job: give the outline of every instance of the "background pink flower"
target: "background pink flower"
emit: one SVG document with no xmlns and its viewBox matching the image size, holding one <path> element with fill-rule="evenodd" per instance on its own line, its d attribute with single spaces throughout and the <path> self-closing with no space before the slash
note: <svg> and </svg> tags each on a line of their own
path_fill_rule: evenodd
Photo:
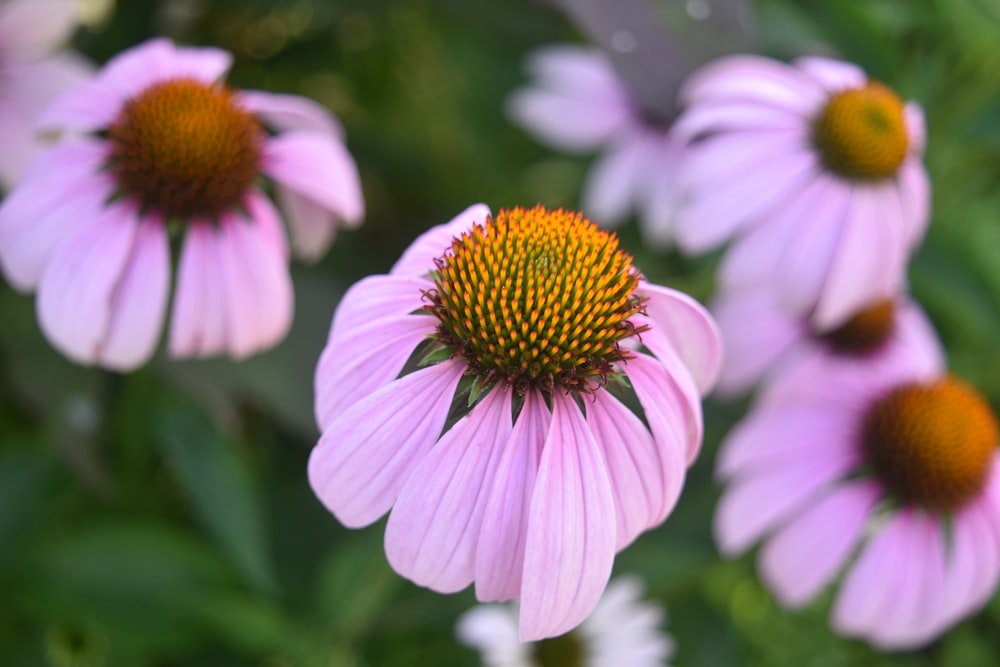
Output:
<svg viewBox="0 0 1000 667">
<path fill-rule="evenodd" d="M 684 294 L 643 281 L 613 238 L 576 214 L 542 209 L 500 211 L 496 219 L 480 204 L 416 239 L 388 275 L 371 276 L 354 285 L 340 301 L 316 375 L 316 411 L 323 434 L 309 461 L 309 479 L 319 499 L 347 527 L 369 525 L 391 509 L 384 540 L 389 564 L 403 576 L 440 592 L 456 592 L 474 582 L 478 600 L 521 600 L 520 637 L 526 641 L 562 634 L 581 622 L 592 611 L 607 583 L 615 553 L 667 517 L 678 497 L 687 467 L 699 449 L 702 431 L 699 393 L 713 385 L 721 358 L 715 325 L 702 307 Z M 616 377 L 631 387 L 646 422 L 626 405 Z"/>
<path fill-rule="evenodd" d="M 668 131 L 668 123 L 654 121 L 643 112 L 610 60 L 598 49 L 565 45 L 548 47 L 535 52 L 528 59 L 528 70 L 534 79 L 532 86 L 515 91 L 508 100 L 508 112 L 511 118 L 539 141 L 555 149 L 571 153 L 602 152 L 601 156 L 593 166 L 583 187 L 582 210 L 605 227 L 616 227 L 623 223 L 634 209 L 638 212 L 645 236 L 649 243 L 662 246 L 672 244 L 676 193 L 674 185 L 681 146 Z"/>
<path fill-rule="evenodd" d="M 21 291 L 38 290 L 38 313 L 42 329 L 52 344 L 74 361 L 126 371 L 147 361 L 155 350 L 166 313 L 171 283 L 171 229 L 183 236 L 175 280 L 169 350 L 174 357 L 228 354 L 240 358 L 274 345 L 284 337 L 291 322 L 293 306 L 287 243 L 281 216 L 258 182 L 261 175 L 274 180 L 277 199 L 285 210 L 295 250 L 308 258 L 317 258 L 329 244 L 338 225 L 358 225 L 364 213 L 357 168 L 341 140 L 339 128 L 326 110 L 304 98 L 256 91 L 233 92 L 220 83 L 231 63 L 230 54 L 215 48 L 178 48 L 165 39 L 155 39 L 117 55 L 94 77 L 71 89 L 45 111 L 39 126 L 74 135 L 39 156 L 0 209 L 0 263 L 9 281 Z"/>
<path fill-rule="evenodd" d="M 26 167 L 42 148 L 34 126 L 38 116 L 53 99 L 89 75 L 92 68 L 84 59 L 73 53 L 59 51 L 76 28 L 76 17 L 71 0 L 7 0 L 0 3 L 0 147 L 0 187 L 5 190 L 12 188 Z"/>
<path fill-rule="evenodd" d="M 681 206 L 677 215 L 678 242 L 686 252 L 702 252 L 733 238 L 736 242 L 723 259 L 719 282 L 726 291 L 758 284 L 775 291 L 783 308 L 809 317 L 819 330 L 834 328 L 867 304 L 894 296 L 903 286 L 907 257 L 922 238 L 929 216 L 929 182 L 921 161 L 925 137 L 922 111 L 916 103 L 905 103 L 883 84 L 870 80 L 861 69 L 847 63 L 817 57 L 803 58 L 790 65 L 757 56 L 741 55 L 721 59 L 694 73 L 680 92 L 685 109 L 672 131 L 687 142 L 682 165 Z"/>
</svg>

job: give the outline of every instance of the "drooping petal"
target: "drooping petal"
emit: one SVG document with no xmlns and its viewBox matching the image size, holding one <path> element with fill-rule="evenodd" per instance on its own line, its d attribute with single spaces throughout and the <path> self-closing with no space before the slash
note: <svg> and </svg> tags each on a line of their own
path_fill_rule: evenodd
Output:
<svg viewBox="0 0 1000 667">
<path fill-rule="evenodd" d="M 334 214 L 309 198 L 291 189 L 278 185 L 275 189 L 278 202 L 288 221 L 292 244 L 296 257 L 307 262 L 314 262 L 319 260 L 331 246 L 337 231 L 338 223 Z"/>
<path fill-rule="evenodd" d="M 521 590 L 529 515 L 542 447 L 549 430 L 551 415 L 542 398 L 534 392 L 528 392 L 507 443 L 505 443 L 489 487 L 475 559 L 475 587 L 477 599 L 483 601 L 505 600 L 517 598 Z"/>
<path fill-rule="evenodd" d="M 739 100 L 735 100 L 695 106 L 686 110 L 671 127 L 672 133 L 690 140 L 718 132 L 774 130 L 794 130 L 802 125 L 802 116 L 788 109 Z"/>
<path fill-rule="evenodd" d="M 415 349 L 434 328 L 437 320 L 430 316 L 405 315 L 401 317 L 390 317 L 372 320 L 369 324 L 351 329 L 324 350 L 317 366 L 315 377 L 315 412 L 318 423 L 323 430 L 342 412 L 359 400 L 396 378 Z"/>
<path fill-rule="evenodd" d="M 961 511 L 953 520 L 951 551 L 946 568 L 946 596 L 944 604 L 945 623 L 955 622 L 978 609 L 993 596 L 1000 574 L 1000 541 L 996 527 L 980 503 L 974 503 Z"/>
<path fill-rule="evenodd" d="M 678 448 L 659 448 L 649 431 L 639 418 L 607 392 L 600 392 L 586 404 L 587 422 L 604 457 L 615 501 L 617 534 L 615 551 L 620 551 L 644 531 L 652 527 L 660 517 L 669 514 L 680 494 L 687 466 L 682 450 Z"/>
<path fill-rule="evenodd" d="M 131 251 L 111 298 L 110 315 L 99 359 L 101 365 L 118 370 L 131 370 L 146 362 L 153 354 L 159 341 L 166 315 L 170 284 L 170 251 L 167 233 L 162 220 L 154 215 L 140 217 Z"/>
<path fill-rule="evenodd" d="M 590 613 L 600 598 L 608 582 L 614 558 L 616 534 L 614 501 L 605 463 L 592 433 L 578 407 L 570 397 L 554 395 L 552 422 L 543 448 L 530 508 L 521 596 L 520 634 L 522 641 L 532 641 L 562 634 L 576 626 Z"/>
<path fill-rule="evenodd" d="M 308 474 L 311 486 L 322 503 L 347 527 L 360 527 L 372 523 L 389 510 L 414 468 L 438 441 L 459 380 L 465 369 L 464 364 L 449 361 L 416 371 L 368 395 L 340 414 L 326 429 L 309 459 Z"/>
<path fill-rule="evenodd" d="M 825 92 L 814 79 L 785 64 L 764 57 L 751 55 L 736 55 L 719 59 L 695 72 L 684 84 L 678 96 L 686 106 L 710 100 L 743 100 L 765 105 L 788 109 L 807 117 L 814 113 L 825 98 Z"/>
<path fill-rule="evenodd" d="M 364 203 L 357 166 L 350 154 L 340 141 L 329 135 L 311 131 L 296 131 L 269 138 L 265 145 L 262 168 L 265 173 L 279 183 L 293 190 L 326 208 L 350 226 L 358 224 L 364 216 Z"/>
<path fill-rule="evenodd" d="M 433 260 L 442 256 L 446 249 L 450 248 L 452 239 L 471 229 L 475 224 L 484 225 L 491 214 L 489 207 L 484 204 L 476 204 L 467 208 L 447 223 L 432 227 L 417 238 L 402 254 L 390 271 L 390 275 L 403 276 L 425 276 L 435 268 Z"/>
<path fill-rule="evenodd" d="M 300 130 L 315 131 L 331 135 L 343 140 L 344 134 L 343 128 L 330 111 L 316 101 L 297 95 L 283 94 L 254 90 L 241 90 L 236 93 L 236 98 L 241 105 L 274 129 L 284 132 Z"/>
<path fill-rule="evenodd" d="M 880 489 L 872 483 L 862 481 L 844 484 L 794 519 L 770 539 L 760 552 L 759 567 L 763 579 L 781 603 L 791 609 L 808 603 L 840 570 L 854 549 L 881 495 Z"/>
<path fill-rule="evenodd" d="M 903 209 L 903 216 L 907 231 L 908 245 L 911 249 L 920 243 L 923 238 L 930 219 L 931 197 L 931 189 L 928 174 L 922 164 L 916 160 L 907 160 L 902 166 L 899 173 L 899 193 Z"/>
<path fill-rule="evenodd" d="M 482 523 L 494 519 L 482 513 L 487 503 L 488 485 L 494 479 L 498 461 L 509 441 L 512 430 L 511 390 L 496 386 L 468 415 L 458 421 L 414 468 L 391 511 L 385 533 L 385 547 L 388 561 L 396 572 L 420 585 L 445 593 L 456 592 L 473 583 L 477 545 Z"/>
<path fill-rule="evenodd" d="M 722 363 L 722 353 L 721 336 L 715 321 L 702 305 L 686 294 L 670 288 L 644 282 L 639 286 L 639 295 L 649 298 L 645 305 L 647 316 L 656 323 L 657 329 L 664 332 L 690 372 L 702 394 L 707 393 L 716 382 Z"/>
<path fill-rule="evenodd" d="M 134 205 L 118 203 L 110 206 L 57 251 L 43 274 L 39 285 L 37 307 L 41 328 L 52 345 L 75 362 L 88 365 L 98 363 L 101 358 L 112 313 L 113 295 L 129 259 L 136 231 L 138 214 Z"/>
<path fill-rule="evenodd" d="M 170 357 L 208 356 L 222 353 L 226 348 L 230 332 L 227 314 L 225 286 L 220 274 L 221 260 L 221 250 L 218 238 L 219 230 L 214 223 L 203 220 L 194 220 L 188 223 L 178 263 L 175 293 L 172 311 L 168 347 Z"/>
<path fill-rule="evenodd" d="M 778 467 L 754 471 L 731 482 L 721 498 L 714 517 L 714 534 L 720 551 L 727 556 L 738 555 L 750 547 L 752 543 L 813 505 L 820 494 L 833 482 L 844 475 L 857 465 L 857 453 L 843 451 L 843 447 L 822 448 L 816 447 L 801 455 L 791 456 Z"/>
<path fill-rule="evenodd" d="M 636 203 L 640 193 L 644 191 L 644 183 L 649 174 L 647 167 L 650 153 L 654 147 L 650 145 L 650 138 L 646 132 L 634 132 L 626 135 L 614 143 L 604 155 L 599 158 L 591 169 L 583 186 L 582 207 L 587 216 L 604 228 L 614 228 L 623 223 Z"/>
<path fill-rule="evenodd" d="M 660 149 L 651 157 L 647 168 L 649 172 L 646 181 L 646 190 L 643 200 L 640 204 L 641 221 L 641 231 L 647 243 L 655 247 L 669 247 L 675 242 L 675 217 L 680 204 L 679 167 L 685 153 L 685 145 L 672 134 L 662 137 Z"/>
<path fill-rule="evenodd" d="M 908 102 L 904 107 L 903 111 L 904 115 L 904 120 L 909 141 L 909 152 L 918 157 L 922 155 L 926 144 L 926 123 L 923 110 L 921 106 L 914 102 Z M 914 161 L 919 163 L 919 159 Z"/>
<path fill-rule="evenodd" d="M 842 61 L 816 56 L 807 56 L 795 59 L 794 66 L 814 79 L 829 93 L 834 93 L 853 88 L 860 88 L 866 85 L 868 78 L 864 71 L 855 65 Z"/>
</svg>

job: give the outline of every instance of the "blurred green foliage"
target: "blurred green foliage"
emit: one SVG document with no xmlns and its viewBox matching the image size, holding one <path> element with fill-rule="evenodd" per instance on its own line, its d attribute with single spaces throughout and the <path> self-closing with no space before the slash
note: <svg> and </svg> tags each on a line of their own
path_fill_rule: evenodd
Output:
<svg viewBox="0 0 1000 667">
<path fill-rule="evenodd" d="M 307 456 L 318 435 L 312 419 L 312 372 L 339 296 L 358 277 L 385 271 L 416 235 L 479 200 L 497 208 L 517 204 L 575 205 L 589 159 L 557 155 L 536 144 L 503 117 L 504 95 L 523 81 L 522 58 L 536 45 L 581 39 L 560 15 L 528 0 L 229 0 L 119 1 L 105 20 L 79 32 L 73 45 L 99 63 L 152 35 L 165 34 L 187 44 L 216 44 L 236 54 L 233 85 L 305 94 L 318 100 L 341 117 L 363 178 L 369 216 L 361 230 L 344 234 L 320 264 L 295 269 L 297 312 L 293 333 L 279 348 L 246 362 L 172 362 L 162 358 L 129 377 L 72 366 L 47 347 L 35 323 L 32 299 L 0 287 L 0 664 L 11 667 L 327 666 L 476 665 L 477 655 L 453 641 L 453 622 L 474 601 L 470 591 L 444 597 L 416 587 L 391 573 L 381 549 L 382 524 L 359 531 L 344 530 L 315 500 L 304 477 Z M 840 54 L 924 105 L 929 127 L 927 161 L 934 183 L 934 220 L 927 240 L 911 266 L 911 287 L 940 329 L 953 368 L 997 401 L 1000 396 L 1000 106 L 1000 6 L 993 0 L 761 0 L 754 5 L 760 51 L 783 59 L 807 52 Z M 826 627 L 827 599 L 795 614 L 782 611 L 754 577 L 753 556 L 721 562 L 710 539 L 711 514 L 717 497 L 711 466 L 719 441 L 747 406 L 708 400 L 705 445 L 674 516 L 618 556 L 616 570 L 641 573 L 653 596 L 668 606 L 679 666 L 996 665 L 1000 654 L 1000 602 L 917 653 L 883 655 L 832 635 Z M 643 248 L 633 223 L 622 231 L 623 242 L 649 278 L 708 298 L 716 258 L 689 259 Z"/>
</svg>

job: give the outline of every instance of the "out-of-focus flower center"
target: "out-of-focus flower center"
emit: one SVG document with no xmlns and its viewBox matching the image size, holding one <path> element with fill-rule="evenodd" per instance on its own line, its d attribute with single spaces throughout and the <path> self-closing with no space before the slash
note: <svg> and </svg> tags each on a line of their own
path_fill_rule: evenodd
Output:
<svg viewBox="0 0 1000 667">
<path fill-rule="evenodd" d="M 895 310 L 893 300 L 885 299 L 857 312 L 848 320 L 836 329 L 819 335 L 820 339 L 827 343 L 835 353 L 847 355 L 861 356 L 879 349 L 893 333 L 895 324 Z"/>
<path fill-rule="evenodd" d="M 960 508 L 979 494 L 985 485 L 998 442 L 998 427 L 990 406 L 976 390 L 950 375 L 932 384 L 906 384 L 891 392 L 870 409 L 863 426 L 863 445 L 874 473 L 904 502 L 913 502 L 932 510 L 949 512 Z"/>
<path fill-rule="evenodd" d="M 468 362 L 471 372 L 484 382 L 504 380 L 522 394 L 532 386 L 551 393 L 556 388 L 589 393 L 604 384 L 615 371 L 613 364 L 628 359 L 629 353 L 618 346 L 622 339 L 640 332 L 628 319 L 643 309 L 644 300 L 634 294 L 640 278 L 629 255 L 618 248 L 617 236 L 601 230 L 578 213 L 538 208 L 500 210 L 495 217 L 452 240 L 451 248 L 436 262 L 435 287 L 425 295 L 429 310 L 440 320 L 437 339 Z"/>
<path fill-rule="evenodd" d="M 843 91 L 833 96 L 818 116 L 813 127 L 813 140 L 827 168 L 848 179 L 867 181 L 880 180 L 894 176 L 907 155 L 909 144 L 901 99 L 891 90 L 878 82 L 869 82 L 865 87 Z"/>
<path fill-rule="evenodd" d="M 108 132 L 112 148 L 110 167 L 124 193 L 137 197 L 145 207 L 170 216 L 212 216 L 238 205 L 260 171 L 262 131 L 254 117 L 236 105 L 229 89 L 190 79 L 176 79 L 153 85 L 128 101 Z"/>
<path fill-rule="evenodd" d="M 571 631 L 563 635 L 539 641 L 535 645 L 535 656 L 538 667 L 585 667 L 586 653 L 584 643 L 576 631 Z"/>
</svg>

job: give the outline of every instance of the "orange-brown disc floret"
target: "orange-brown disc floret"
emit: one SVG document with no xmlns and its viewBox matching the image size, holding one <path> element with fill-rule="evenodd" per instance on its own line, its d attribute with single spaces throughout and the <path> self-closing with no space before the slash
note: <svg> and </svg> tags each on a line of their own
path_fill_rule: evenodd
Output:
<svg viewBox="0 0 1000 667">
<path fill-rule="evenodd" d="M 550 392 L 558 388 L 568 391 L 589 392 L 604 384 L 615 371 L 614 364 L 626 360 L 630 354 L 618 345 L 622 339 L 645 330 L 634 326 L 628 318 L 642 311 L 644 301 L 635 294 L 640 278 L 629 255 L 618 248 L 617 236 L 601 230 L 578 213 L 538 208 L 501 210 L 493 218 L 452 240 L 451 248 L 436 262 L 435 287 L 425 295 L 429 309 L 439 320 L 437 339 L 467 361 L 471 372 L 484 382 L 504 380 L 522 394 L 531 386 Z"/>
<path fill-rule="evenodd" d="M 144 208 L 169 216 L 188 218 L 193 216 L 214 217 L 223 211 L 238 206 L 260 172 L 262 131 L 255 118 L 237 105 L 228 89 L 192 79 L 174 79 L 151 86 L 127 102 L 107 133 L 112 146 L 110 166 L 123 193 L 137 198 Z"/>
<path fill-rule="evenodd" d="M 818 336 L 836 353 L 847 355 L 861 356 L 878 350 L 891 336 L 895 328 L 895 308 L 892 300 L 884 299 L 860 310 L 839 327 Z"/>
<path fill-rule="evenodd" d="M 986 483 L 998 441 L 997 421 L 989 405 L 975 389 L 951 376 L 930 384 L 907 384 L 896 389 L 876 403 L 867 415 L 863 428 L 863 446 L 872 470 L 901 501 L 914 503 L 934 511 L 950 512 L 959 509 L 979 494 Z"/>
<path fill-rule="evenodd" d="M 832 171 L 850 180 L 875 181 L 893 177 L 905 159 L 909 148 L 909 139 L 905 121 L 902 101 L 892 90 L 878 82 L 869 82 L 866 86 L 835 93 L 814 121 L 812 133 L 813 142 L 819 151 L 824 165 Z"/>
</svg>

